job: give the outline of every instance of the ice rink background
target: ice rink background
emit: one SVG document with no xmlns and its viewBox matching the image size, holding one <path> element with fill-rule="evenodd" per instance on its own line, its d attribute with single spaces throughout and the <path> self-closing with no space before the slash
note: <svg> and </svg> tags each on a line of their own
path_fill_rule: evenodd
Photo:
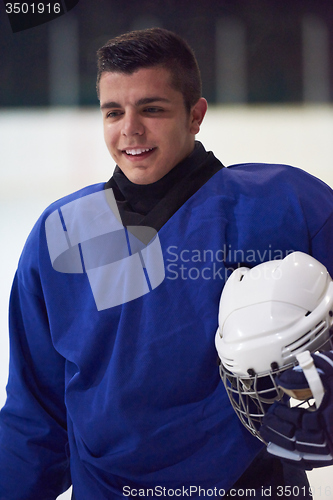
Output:
<svg viewBox="0 0 333 500">
<path fill-rule="evenodd" d="M 0 111 L 0 233 L 1 237 L 0 258 L 1 279 L 0 284 L 0 408 L 5 400 L 5 387 L 8 371 L 8 339 L 7 316 L 9 291 L 20 253 L 27 236 L 37 218 L 46 206 L 57 199 L 88 184 L 107 180 L 111 176 L 114 167 L 103 142 L 101 117 L 98 109 L 83 110 L 73 109 L 26 111 Z M 225 165 L 246 162 L 271 162 L 292 164 L 313 174 L 333 186 L 333 107 L 327 106 L 261 106 L 241 106 L 211 107 L 198 137 L 208 149 L 212 149 Z M 309 473 L 315 500 L 333 500 L 333 467 Z M 63 500 L 70 498 L 70 491 L 59 497 Z"/>
</svg>

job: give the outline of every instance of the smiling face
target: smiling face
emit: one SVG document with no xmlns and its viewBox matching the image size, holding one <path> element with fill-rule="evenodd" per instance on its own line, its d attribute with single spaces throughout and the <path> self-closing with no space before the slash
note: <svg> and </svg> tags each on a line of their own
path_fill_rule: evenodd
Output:
<svg viewBox="0 0 333 500">
<path fill-rule="evenodd" d="M 115 72 L 104 72 L 101 77 L 99 85 L 100 103 L 103 117 L 105 142 L 112 157 L 122 171 L 131 182 L 138 184 L 149 184 L 157 181 L 167 174 L 170 170 L 191 153 L 194 147 L 195 136 L 198 132 L 207 107 L 205 99 L 201 98 L 191 109 L 190 114 L 186 111 L 182 94 L 170 86 L 171 76 L 167 69 L 160 67 L 143 68 L 131 74 Z"/>
</svg>

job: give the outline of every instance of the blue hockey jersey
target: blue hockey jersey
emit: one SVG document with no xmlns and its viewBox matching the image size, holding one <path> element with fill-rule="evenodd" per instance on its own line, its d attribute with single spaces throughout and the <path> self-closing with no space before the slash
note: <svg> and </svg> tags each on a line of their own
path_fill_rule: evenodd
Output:
<svg viewBox="0 0 333 500">
<path fill-rule="evenodd" d="M 13 284 L 10 313 L 11 350 L 7 401 L 0 414 L 0 499 L 53 500 L 73 482 L 76 500 L 115 499 L 125 496 L 211 496 L 231 487 L 261 449 L 261 444 L 238 422 L 219 377 L 214 341 L 221 290 L 230 272 L 238 265 L 253 266 L 263 261 L 280 258 L 295 250 L 309 253 L 323 263 L 333 276 L 333 191 L 319 180 L 296 168 L 279 165 L 245 164 L 222 169 L 216 173 L 175 212 L 156 234 L 142 238 L 123 228 L 113 203 L 112 192 L 107 194 L 102 183 L 81 190 L 52 204 L 39 219 L 26 242 Z M 134 276 L 139 276 L 143 286 L 138 288 Z"/>
</svg>

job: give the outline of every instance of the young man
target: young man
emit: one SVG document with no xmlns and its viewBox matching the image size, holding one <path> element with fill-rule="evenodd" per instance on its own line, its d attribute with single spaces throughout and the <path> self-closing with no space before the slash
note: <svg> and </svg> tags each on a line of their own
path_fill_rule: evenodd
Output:
<svg viewBox="0 0 333 500">
<path fill-rule="evenodd" d="M 248 489 L 259 498 L 271 486 L 271 498 L 282 498 L 276 486 L 298 485 L 301 498 L 310 498 L 304 474 L 261 452 L 263 445 L 242 427 L 233 411 L 219 377 L 214 342 L 221 289 L 231 269 L 241 264 L 253 266 L 266 258 L 282 257 L 294 249 L 310 253 L 333 272 L 332 247 L 333 197 L 329 187 L 300 170 L 285 166 L 249 164 L 226 168 L 195 139 L 207 109 L 206 101 L 201 97 L 200 74 L 193 54 L 183 40 L 166 30 L 156 29 L 128 33 L 111 41 L 98 51 L 98 93 L 103 117 L 106 146 L 117 165 L 110 181 L 83 189 L 51 205 L 36 223 L 24 248 L 13 285 L 10 314 L 11 354 L 7 401 L 0 416 L 0 499 L 54 499 L 72 483 L 76 500 L 106 499 L 141 496 L 222 497 L 229 491 L 236 499 Z"/>
</svg>

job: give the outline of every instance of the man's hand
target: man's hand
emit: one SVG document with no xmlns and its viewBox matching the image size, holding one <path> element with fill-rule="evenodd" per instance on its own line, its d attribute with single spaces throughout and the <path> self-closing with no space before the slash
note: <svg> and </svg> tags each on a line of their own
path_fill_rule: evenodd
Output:
<svg viewBox="0 0 333 500">
<path fill-rule="evenodd" d="M 316 467 L 328 466 L 333 464 L 333 351 L 328 351 L 323 353 L 313 354 L 312 357 L 325 389 L 325 393 L 318 409 L 314 406 L 310 408 L 290 407 L 282 403 L 275 403 L 264 418 L 260 433 L 264 440 L 269 443 L 267 448 L 269 452 L 304 469 L 310 470 Z M 302 370 L 298 366 L 282 373 L 276 380 L 277 384 L 289 391 L 295 392 L 306 390 L 308 384 Z"/>
</svg>

